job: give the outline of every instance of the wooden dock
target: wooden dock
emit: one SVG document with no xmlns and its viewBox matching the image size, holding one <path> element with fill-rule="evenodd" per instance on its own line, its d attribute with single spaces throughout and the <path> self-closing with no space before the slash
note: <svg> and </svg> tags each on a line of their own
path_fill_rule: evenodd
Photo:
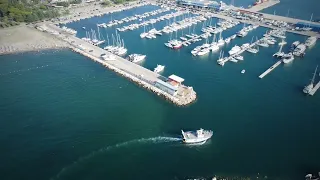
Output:
<svg viewBox="0 0 320 180">
<path fill-rule="evenodd" d="M 313 96 L 319 88 L 320 86 L 320 80 L 316 85 L 309 93 L 309 95 Z"/>
<path fill-rule="evenodd" d="M 268 69 L 259 76 L 260 80 L 261 79 L 273 70 L 278 66 L 281 64 L 282 60 L 280 60 L 278 61 Z"/>
</svg>

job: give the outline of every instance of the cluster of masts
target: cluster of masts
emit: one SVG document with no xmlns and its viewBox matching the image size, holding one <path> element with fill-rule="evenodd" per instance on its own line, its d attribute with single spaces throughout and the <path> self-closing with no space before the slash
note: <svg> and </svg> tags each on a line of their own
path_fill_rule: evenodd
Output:
<svg viewBox="0 0 320 180">
<path fill-rule="evenodd" d="M 160 9 L 148 12 L 142 13 L 144 14 L 136 15 L 128 17 L 118 20 L 112 20 L 108 22 L 110 23 L 106 23 L 96 24 L 100 27 L 105 27 L 103 28 L 111 27 L 117 25 L 119 25 L 125 22 L 128 22 L 136 20 L 142 21 L 142 19 L 150 16 L 157 15 L 157 14 L 165 12 L 170 10 L 170 8 L 162 8 L 164 9 Z"/>
<path fill-rule="evenodd" d="M 107 41 L 108 45 L 104 47 L 104 49 L 111 53 L 116 55 L 121 56 L 125 55 L 127 53 L 127 49 L 126 49 L 124 44 L 124 40 L 120 38 L 120 35 L 116 33 L 116 37 L 115 38 L 112 33 L 112 37 L 112 44 L 110 44 L 108 36 L 107 37 Z"/>
<path fill-rule="evenodd" d="M 202 39 L 206 39 L 206 43 L 193 49 L 191 53 L 196 56 L 196 55 L 201 56 L 206 54 L 210 52 L 211 51 L 215 51 L 219 49 L 219 46 L 223 46 L 225 43 L 229 43 L 230 41 L 236 37 L 236 35 L 229 37 L 224 40 L 222 37 L 222 32 L 226 29 L 236 26 L 236 25 L 240 23 L 236 21 L 222 21 L 217 24 L 221 27 L 212 26 L 211 24 L 211 20 L 213 19 L 210 19 L 209 25 L 205 26 L 207 24 L 205 23 L 204 22 L 201 31 L 205 33 L 200 35 L 194 34 L 194 30 L 195 26 L 193 28 L 193 33 L 191 33 L 190 28 L 189 26 L 189 33 L 184 36 L 180 37 L 181 41 L 176 38 L 165 43 L 166 46 L 170 48 L 177 49 L 181 48 L 183 44 L 183 46 L 187 46 L 195 42 L 201 41 Z M 211 44 L 208 43 L 208 37 L 213 36 L 210 34 L 214 34 L 214 38 L 213 39 Z M 201 15 L 201 19 L 196 19 L 201 21 L 206 20 L 206 18 L 202 16 Z M 216 40 L 215 34 L 220 33 L 219 39 Z"/>
<path fill-rule="evenodd" d="M 240 37 L 244 37 L 251 31 L 259 27 L 259 25 L 253 25 L 245 26 L 245 23 L 244 26 L 238 33 L 237 31 L 237 36 Z"/>
<path fill-rule="evenodd" d="M 105 39 L 104 41 L 102 36 L 101 38 L 102 35 L 100 34 L 99 27 L 97 28 L 98 30 L 98 38 L 96 33 L 95 30 L 86 31 L 86 37 L 83 37 L 82 39 L 87 42 L 89 43 L 97 46 L 101 44 L 105 43 Z"/>
<path fill-rule="evenodd" d="M 142 26 L 145 26 L 151 24 L 156 24 L 154 23 L 166 20 L 169 20 L 171 18 L 182 15 L 187 12 L 179 11 L 177 12 L 173 12 L 169 14 L 164 15 L 156 18 L 150 19 L 146 21 L 144 21 L 140 23 L 135 23 L 125 26 L 124 26 L 121 28 L 117 28 L 118 31 L 122 32 L 124 31 L 137 29 Z"/>
<path fill-rule="evenodd" d="M 169 25 L 165 26 L 162 30 L 157 30 L 154 28 L 152 29 L 148 32 L 145 31 L 145 26 L 144 28 L 144 32 L 140 34 L 141 39 L 142 38 L 146 38 L 145 37 L 149 39 L 156 38 L 156 35 L 162 35 L 162 32 L 167 33 L 177 32 L 179 30 L 184 28 L 189 27 L 193 25 L 198 23 L 199 22 L 206 20 L 203 16 L 197 16 L 195 17 L 184 18 L 183 20 L 176 22 L 178 23 L 174 22 L 171 24 L 170 24 L 170 20 L 168 23 Z"/>
</svg>

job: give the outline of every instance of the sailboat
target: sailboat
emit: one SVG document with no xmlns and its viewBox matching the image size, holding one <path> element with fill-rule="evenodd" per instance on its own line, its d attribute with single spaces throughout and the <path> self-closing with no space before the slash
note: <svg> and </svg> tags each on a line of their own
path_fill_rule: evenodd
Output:
<svg viewBox="0 0 320 180">
<path fill-rule="evenodd" d="M 217 43 L 218 46 L 222 46 L 226 43 L 225 42 L 222 37 L 222 30 L 220 33 L 219 39 Z"/>
<path fill-rule="evenodd" d="M 273 53 L 273 57 L 282 58 L 284 56 L 284 52 L 282 52 L 283 45 L 281 45 L 279 49 L 279 51 L 274 54 Z"/>
<path fill-rule="evenodd" d="M 141 39 L 142 38 L 144 38 L 149 34 L 145 32 L 145 24 L 144 26 L 144 32 L 140 34 Z"/>
<path fill-rule="evenodd" d="M 256 44 L 254 44 L 254 46 L 246 49 L 246 51 L 251 53 L 255 54 L 259 52 L 259 46 L 256 46 Z M 251 43 L 252 45 L 253 39 L 252 37 Z M 257 47 L 255 48 L 254 49 L 255 46 Z"/>
<path fill-rule="evenodd" d="M 224 64 L 224 59 L 226 59 L 222 56 L 224 56 L 224 51 L 220 51 L 220 55 L 218 60 L 217 61 L 219 65 L 224 66 L 225 62 Z"/>
<path fill-rule="evenodd" d="M 312 90 L 314 86 L 315 77 L 317 70 L 318 66 L 317 66 L 313 75 L 313 78 L 311 80 L 310 84 L 309 84 L 306 86 L 305 87 L 303 90 L 304 93 L 309 94 Z"/>
</svg>

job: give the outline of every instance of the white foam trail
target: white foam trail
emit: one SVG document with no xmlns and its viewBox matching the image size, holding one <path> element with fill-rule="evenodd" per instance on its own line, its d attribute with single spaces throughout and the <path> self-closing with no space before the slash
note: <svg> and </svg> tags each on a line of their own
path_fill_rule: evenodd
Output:
<svg viewBox="0 0 320 180">
<path fill-rule="evenodd" d="M 173 142 L 181 141 L 181 138 L 168 137 L 164 137 L 158 136 L 160 137 L 146 138 L 136 139 L 129 141 L 105 147 L 93 152 L 86 156 L 82 157 L 81 157 L 70 165 L 63 168 L 62 169 L 55 177 L 49 178 L 52 180 L 59 179 L 61 175 L 69 169 L 81 163 L 86 160 L 90 159 L 97 155 L 102 154 L 109 151 L 114 149 L 123 147 L 135 144 L 146 144 L 151 143 L 156 144 L 160 143 Z"/>
</svg>

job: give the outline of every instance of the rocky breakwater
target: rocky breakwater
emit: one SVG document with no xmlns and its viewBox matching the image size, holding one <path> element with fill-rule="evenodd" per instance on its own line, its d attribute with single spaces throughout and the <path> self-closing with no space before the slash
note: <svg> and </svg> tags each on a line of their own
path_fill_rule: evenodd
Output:
<svg viewBox="0 0 320 180">
<path fill-rule="evenodd" d="M 185 106 L 189 104 L 190 104 L 196 100 L 196 93 L 193 89 L 192 87 L 189 87 L 182 85 L 179 88 L 177 95 L 174 96 L 168 93 L 161 90 L 155 86 L 155 82 L 144 79 L 142 76 L 136 75 L 123 69 L 118 68 L 103 60 L 80 49 L 76 47 L 72 46 L 72 50 L 89 58 L 95 61 L 100 63 L 111 70 L 117 73 L 133 82 L 137 83 L 138 85 L 151 91 L 155 93 L 160 96 L 161 96 L 179 106 Z"/>
</svg>

